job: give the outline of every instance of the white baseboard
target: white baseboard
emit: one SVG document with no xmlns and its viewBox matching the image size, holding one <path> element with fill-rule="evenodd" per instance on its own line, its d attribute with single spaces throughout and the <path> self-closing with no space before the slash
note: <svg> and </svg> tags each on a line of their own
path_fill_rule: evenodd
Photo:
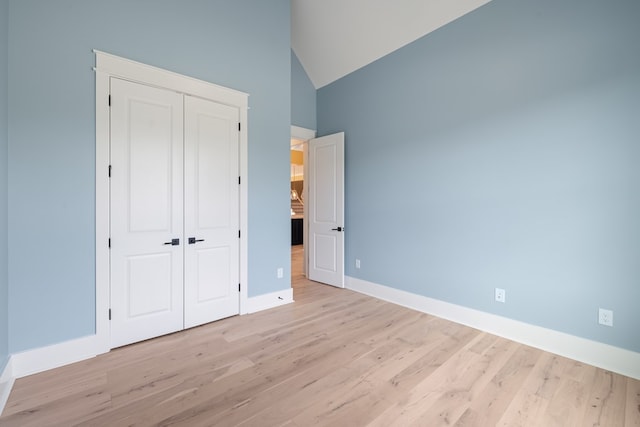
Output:
<svg viewBox="0 0 640 427">
<path fill-rule="evenodd" d="M 291 303 L 293 302 L 293 290 L 290 288 L 284 290 L 248 298 L 245 313 L 253 313 Z"/>
<path fill-rule="evenodd" d="M 468 326 L 524 344 L 633 378 L 640 379 L 640 353 L 635 352 L 617 347 L 534 325 L 419 295 L 347 276 L 346 281 L 346 288 L 354 291 Z"/>
<path fill-rule="evenodd" d="M 47 370 L 59 367 L 93 357 L 104 352 L 100 350 L 102 347 L 99 343 L 96 335 L 93 335 L 27 351 L 12 354 L 11 359 L 14 378 L 19 378 Z"/>
<path fill-rule="evenodd" d="M 3 411 L 8 399 L 15 380 L 13 373 L 12 364 L 12 360 L 10 356 L 0 376 L 0 416 Z"/>
</svg>

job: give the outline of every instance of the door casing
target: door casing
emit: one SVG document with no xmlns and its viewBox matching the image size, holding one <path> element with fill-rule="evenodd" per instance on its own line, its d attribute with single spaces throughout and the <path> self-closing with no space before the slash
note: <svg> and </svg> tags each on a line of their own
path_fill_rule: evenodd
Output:
<svg viewBox="0 0 640 427">
<path fill-rule="evenodd" d="M 110 335 L 109 312 L 110 305 L 109 226 L 109 145 L 110 132 L 109 83 L 111 76 L 134 82 L 171 90 L 188 95 L 194 96 L 239 108 L 240 115 L 240 206 L 240 314 L 247 313 L 248 279 L 248 217 L 247 213 L 248 199 L 248 139 L 247 128 L 248 94 L 200 80 L 95 50 L 96 59 L 96 152 L 95 178 L 96 192 L 95 209 L 96 233 L 95 237 L 96 265 L 96 319 L 95 328 L 98 351 L 105 352 L 110 351 Z"/>
</svg>

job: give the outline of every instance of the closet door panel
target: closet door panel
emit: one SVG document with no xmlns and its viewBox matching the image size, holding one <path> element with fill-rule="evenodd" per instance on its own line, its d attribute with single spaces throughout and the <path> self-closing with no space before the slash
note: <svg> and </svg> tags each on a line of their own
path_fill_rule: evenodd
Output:
<svg viewBox="0 0 640 427">
<path fill-rule="evenodd" d="M 185 249 L 185 327 L 190 327 L 220 319 L 239 313 L 239 148 L 239 112 L 237 108 L 185 95 L 185 238 L 187 242 Z"/>
<path fill-rule="evenodd" d="M 183 104 L 182 94 L 112 78 L 111 83 L 111 160 L 110 214 L 111 218 L 111 347 L 117 347 L 179 330 L 183 327 Z"/>
</svg>

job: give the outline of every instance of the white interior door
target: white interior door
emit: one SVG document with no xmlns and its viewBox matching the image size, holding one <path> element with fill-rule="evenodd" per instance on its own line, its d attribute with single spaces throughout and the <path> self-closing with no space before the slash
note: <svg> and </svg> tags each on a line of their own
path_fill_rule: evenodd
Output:
<svg viewBox="0 0 640 427">
<path fill-rule="evenodd" d="M 111 346 L 115 347 L 183 329 L 183 105 L 182 94 L 111 78 L 111 169 L 111 260 Z"/>
<path fill-rule="evenodd" d="M 185 303 L 185 327 L 191 327 L 234 315 L 239 313 L 239 180 L 239 109 L 195 97 L 185 96 Z"/>
<path fill-rule="evenodd" d="M 344 132 L 310 140 L 308 144 L 308 165 L 309 179 L 307 220 L 309 224 L 309 241 L 307 247 L 309 254 L 309 264 L 308 279 L 344 288 Z"/>
</svg>

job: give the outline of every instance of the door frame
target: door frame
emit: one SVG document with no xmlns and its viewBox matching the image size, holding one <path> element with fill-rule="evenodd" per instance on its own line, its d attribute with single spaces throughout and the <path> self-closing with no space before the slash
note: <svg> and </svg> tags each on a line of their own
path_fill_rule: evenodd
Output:
<svg viewBox="0 0 640 427">
<path fill-rule="evenodd" d="M 240 314 L 246 314 L 248 294 L 248 190 L 248 94 L 201 80 L 123 58 L 93 49 L 96 56 L 96 65 L 94 69 L 96 76 L 96 125 L 95 188 L 96 192 L 95 207 L 96 232 L 95 237 L 96 286 L 95 291 L 95 330 L 99 351 L 106 352 L 110 350 L 110 324 L 109 320 L 110 298 L 110 263 L 109 259 L 110 213 L 109 169 L 110 147 L 110 115 L 109 98 L 111 77 L 116 77 L 138 83 L 171 90 L 239 108 L 240 112 L 240 137 L 239 158 L 240 192 Z"/>
</svg>

